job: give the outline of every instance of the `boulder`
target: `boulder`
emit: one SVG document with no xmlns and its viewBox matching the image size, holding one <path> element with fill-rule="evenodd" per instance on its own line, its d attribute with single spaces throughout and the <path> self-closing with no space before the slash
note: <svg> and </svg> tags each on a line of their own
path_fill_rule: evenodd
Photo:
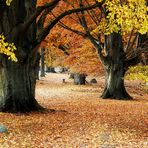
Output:
<svg viewBox="0 0 148 148">
<path fill-rule="evenodd" d="M 7 133 L 8 132 L 7 128 L 3 125 L 0 125 L 0 133 Z"/>
<path fill-rule="evenodd" d="M 94 78 L 95 79 L 91 79 L 90 83 L 92 84 L 96 84 L 97 82 L 98 81 Z"/>
<path fill-rule="evenodd" d="M 74 74 L 74 84 L 77 85 L 85 85 L 86 79 L 86 75 L 84 74 Z"/>
</svg>

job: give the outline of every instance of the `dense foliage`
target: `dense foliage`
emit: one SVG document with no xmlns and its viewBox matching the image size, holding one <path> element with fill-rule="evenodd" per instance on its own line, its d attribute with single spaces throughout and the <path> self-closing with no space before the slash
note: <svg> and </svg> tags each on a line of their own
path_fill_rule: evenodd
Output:
<svg viewBox="0 0 148 148">
<path fill-rule="evenodd" d="M 141 80 L 145 82 L 148 82 L 148 66 L 144 66 L 138 65 L 139 66 L 131 67 L 129 68 L 128 75 L 127 74 L 126 79 L 133 80 L 137 79 Z"/>
<path fill-rule="evenodd" d="M 106 18 L 104 19 L 102 19 L 102 21 L 98 27 L 97 30 L 102 31 L 107 34 L 109 34 L 113 32 L 119 32 L 123 33 L 132 31 L 133 30 L 142 34 L 144 34 L 148 32 L 148 19 L 146 1 L 144 0 L 126 0 L 122 1 L 116 0 L 106 0 L 104 4 L 106 9 Z M 103 0 L 98 0 L 99 2 Z"/>
</svg>

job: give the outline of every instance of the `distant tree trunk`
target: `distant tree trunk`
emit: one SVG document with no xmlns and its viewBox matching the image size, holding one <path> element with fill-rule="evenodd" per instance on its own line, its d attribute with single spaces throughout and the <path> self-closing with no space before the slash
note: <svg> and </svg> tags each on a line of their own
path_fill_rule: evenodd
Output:
<svg viewBox="0 0 148 148">
<path fill-rule="evenodd" d="M 46 68 L 46 72 L 49 73 L 50 72 L 54 72 L 54 68 L 50 67 L 47 66 Z"/>
<path fill-rule="evenodd" d="M 69 79 L 74 79 L 74 73 L 70 73 Z"/>
<path fill-rule="evenodd" d="M 40 65 L 39 67 L 40 59 L 40 54 L 38 52 L 37 55 L 36 63 L 35 67 L 36 79 L 39 80 L 39 75 Z"/>
<path fill-rule="evenodd" d="M 126 70 L 125 63 L 125 57 L 122 45 L 122 40 L 120 35 L 116 33 L 115 33 L 106 37 L 106 43 L 105 47 L 107 52 L 109 48 L 109 50 L 110 52 L 106 54 L 108 54 L 106 58 L 108 60 L 104 61 L 103 62 L 105 68 L 106 74 L 105 80 L 106 79 L 105 83 L 105 88 L 103 92 L 102 97 L 104 99 L 110 98 L 113 99 L 119 99 L 126 100 L 131 99 L 131 97 L 127 92 L 125 88 L 124 81 L 124 76 L 127 69 Z"/>
<path fill-rule="evenodd" d="M 86 75 L 84 74 L 80 74 L 76 73 L 78 74 L 74 74 L 74 84 L 77 85 L 85 85 L 86 79 Z"/>
<path fill-rule="evenodd" d="M 45 77 L 45 59 L 44 55 L 45 49 L 43 48 L 41 48 L 41 64 L 40 68 L 41 72 L 40 76 L 43 77 Z"/>
</svg>

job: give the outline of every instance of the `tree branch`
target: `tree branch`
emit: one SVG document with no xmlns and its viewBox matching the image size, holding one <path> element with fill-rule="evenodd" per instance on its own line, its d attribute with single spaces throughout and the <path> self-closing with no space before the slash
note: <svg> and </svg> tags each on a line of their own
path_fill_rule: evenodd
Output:
<svg viewBox="0 0 148 148">
<path fill-rule="evenodd" d="M 134 66 L 141 62 L 145 63 L 146 64 L 147 64 L 148 58 L 148 41 L 146 42 L 145 43 L 143 47 L 140 47 L 136 48 L 135 52 L 133 53 L 132 51 L 130 55 L 128 55 L 130 54 L 126 55 L 125 63 L 125 67 L 128 68 L 130 66 Z"/>
<path fill-rule="evenodd" d="M 84 33 L 80 31 L 73 29 L 66 25 L 62 23 L 57 24 L 65 29 L 77 34 L 78 35 L 79 35 L 85 38 L 86 37 L 88 36 Z"/>
<path fill-rule="evenodd" d="M 77 34 L 78 35 L 83 36 L 81 37 L 85 37 L 88 36 L 84 33 L 75 29 L 73 29 L 70 27 L 66 25 L 61 21 L 59 21 L 58 25 L 65 29 Z M 52 12 L 52 14 L 56 19 L 56 17 Z"/>
<path fill-rule="evenodd" d="M 41 29 L 43 29 L 46 18 L 48 14 L 51 10 L 49 8 L 45 10 L 44 11 L 37 22 L 37 35 Z"/>
<path fill-rule="evenodd" d="M 89 39 L 96 48 L 98 53 L 101 59 L 102 57 L 102 52 L 101 54 L 102 49 L 101 45 L 98 40 L 98 42 L 96 42 L 96 39 L 91 35 L 89 30 L 87 24 L 84 14 L 84 11 L 81 11 L 82 15 L 81 21 L 82 25 L 82 26 L 86 32 L 87 35 Z M 82 8 L 83 7 L 82 0 L 78 0 L 80 1 L 80 7 Z"/>
<path fill-rule="evenodd" d="M 22 26 L 21 32 L 22 34 L 26 32 L 26 31 L 29 27 L 37 18 L 43 11 L 44 10 L 48 8 L 49 10 L 50 8 L 50 11 L 55 8 L 55 7 L 58 3 L 60 0 L 52 0 L 52 2 L 48 3 L 45 4 L 45 5 L 37 7 L 35 13 L 34 11 L 34 15 L 33 13 L 32 15 Z"/>
<path fill-rule="evenodd" d="M 94 22 L 97 26 L 99 22 L 98 17 L 95 12 L 96 11 L 91 10 L 89 11 L 91 12 L 87 11 L 91 18 Z M 88 1 L 89 0 L 85 0 L 88 5 L 90 5 Z"/>
<path fill-rule="evenodd" d="M 63 45 L 59 45 L 58 48 L 63 51 L 65 55 L 70 55 L 68 51 L 67 52 L 68 48 L 67 47 Z"/>
<path fill-rule="evenodd" d="M 38 44 L 48 35 L 50 31 L 60 20 L 66 16 L 71 14 L 74 13 L 82 11 L 89 10 L 94 8 L 99 7 L 103 4 L 104 1 L 90 6 L 87 6 L 79 8 L 73 9 L 66 11 L 58 16 L 53 20 L 42 30 L 41 31 L 38 36 L 36 40 L 35 41 L 36 46 Z"/>
<path fill-rule="evenodd" d="M 134 29 L 133 28 L 130 34 L 130 36 L 128 40 L 126 45 L 125 52 L 128 50 L 130 43 L 133 33 Z"/>
</svg>

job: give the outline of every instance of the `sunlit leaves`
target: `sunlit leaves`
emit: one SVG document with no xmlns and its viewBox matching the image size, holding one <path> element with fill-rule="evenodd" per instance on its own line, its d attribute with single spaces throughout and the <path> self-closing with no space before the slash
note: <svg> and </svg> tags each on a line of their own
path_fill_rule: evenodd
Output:
<svg viewBox="0 0 148 148">
<path fill-rule="evenodd" d="M 10 5 L 12 1 L 13 0 L 6 0 L 6 3 L 9 7 Z"/>
<path fill-rule="evenodd" d="M 118 0 L 106 0 L 104 5 L 107 13 L 105 24 L 106 26 L 105 33 L 108 34 L 112 33 L 113 32 L 119 32 L 123 33 L 125 32 L 129 32 L 134 29 L 135 32 L 140 32 L 138 33 L 144 34 L 148 32 L 148 18 L 147 11 L 146 0 L 130 0 L 122 1 L 122 2 Z M 102 23 L 99 25 L 99 29 L 103 31 L 101 32 L 104 32 L 104 24 L 103 26 Z M 99 0 L 98 0 L 99 2 L 101 1 Z M 105 21 L 103 20 L 102 20 L 103 22 Z"/>
<path fill-rule="evenodd" d="M 11 43 L 5 42 L 5 37 L 2 35 L 0 35 L 0 52 L 1 54 L 5 54 L 8 58 L 10 60 L 17 62 L 17 59 L 14 53 L 14 52 L 16 49 L 16 48 L 13 43 L 9 44 Z"/>
<path fill-rule="evenodd" d="M 129 73 L 126 77 L 126 79 L 132 80 L 139 79 L 145 82 L 148 82 L 148 66 L 136 66 L 134 67 L 130 67 L 129 69 Z"/>
</svg>

